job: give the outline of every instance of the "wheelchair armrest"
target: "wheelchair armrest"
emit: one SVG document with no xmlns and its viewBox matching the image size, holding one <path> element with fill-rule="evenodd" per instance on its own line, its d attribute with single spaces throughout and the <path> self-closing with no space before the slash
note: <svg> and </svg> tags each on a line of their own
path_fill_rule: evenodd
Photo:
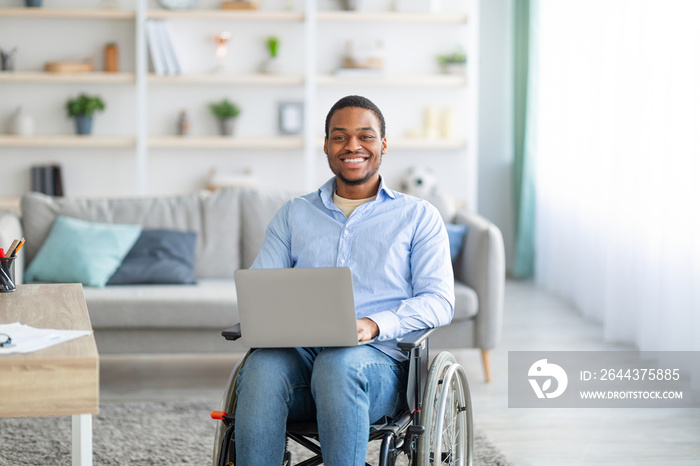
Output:
<svg viewBox="0 0 700 466">
<path fill-rule="evenodd" d="M 427 329 L 417 330 L 407 334 L 399 340 L 398 345 L 400 349 L 405 351 L 409 351 L 420 346 L 423 342 L 435 329 L 433 328 L 429 328 Z"/>
<path fill-rule="evenodd" d="M 233 326 L 222 331 L 222 336 L 224 336 L 226 340 L 230 340 L 231 341 L 239 339 L 241 335 L 240 323 Z"/>
</svg>

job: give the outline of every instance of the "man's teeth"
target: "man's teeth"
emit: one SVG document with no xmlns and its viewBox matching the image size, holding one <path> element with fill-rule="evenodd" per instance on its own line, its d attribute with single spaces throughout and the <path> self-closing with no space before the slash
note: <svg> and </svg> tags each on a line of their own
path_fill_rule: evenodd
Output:
<svg viewBox="0 0 700 466">
<path fill-rule="evenodd" d="M 345 162 L 348 163 L 356 163 L 361 162 L 365 159 L 361 158 L 356 158 L 352 159 L 345 159 Z"/>
</svg>

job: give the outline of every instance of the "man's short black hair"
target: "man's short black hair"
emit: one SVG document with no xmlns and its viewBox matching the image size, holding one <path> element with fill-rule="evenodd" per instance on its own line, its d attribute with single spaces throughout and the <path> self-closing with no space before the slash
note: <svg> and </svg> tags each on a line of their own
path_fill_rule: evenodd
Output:
<svg viewBox="0 0 700 466">
<path fill-rule="evenodd" d="M 348 107 L 354 107 L 363 108 L 372 111 L 378 119 L 380 126 L 380 135 L 382 139 L 385 137 L 386 127 L 383 115 L 379 108 L 371 101 L 364 97 L 355 95 L 351 95 L 342 98 L 332 106 L 327 115 L 325 122 L 325 137 L 329 138 L 329 126 L 332 115 L 339 110 Z"/>
</svg>

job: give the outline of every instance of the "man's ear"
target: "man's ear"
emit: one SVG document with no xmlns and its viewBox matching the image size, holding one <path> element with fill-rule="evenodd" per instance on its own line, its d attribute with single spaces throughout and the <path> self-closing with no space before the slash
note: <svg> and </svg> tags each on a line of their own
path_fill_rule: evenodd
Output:
<svg viewBox="0 0 700 466">
<path fill-rule="evenodd" d="M 323 150 L 326 155 L 328 155 L 328 142 L 327 138 L 324 138 L 324 141 Z"/>
<path fill-rule="evenodd" d="M 382 141 L 382 148 L 381 153 L 382 155 L 386 153 L 387 151 L 387 141 L 385 137 Z"/>
</svg>

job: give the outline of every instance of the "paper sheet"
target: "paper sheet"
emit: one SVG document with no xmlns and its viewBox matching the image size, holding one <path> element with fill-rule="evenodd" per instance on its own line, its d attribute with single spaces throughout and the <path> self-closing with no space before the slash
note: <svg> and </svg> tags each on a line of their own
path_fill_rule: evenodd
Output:
<svg viewBox="0 0 700 466">
<path fill-rule="evenodd" d="M 93 331 L 85 330 L 68 330 L 46 329 L 36 328 L 16 322 L 9 324 L 0 324 L 0 334 L 6 334 L 10 336 L 12 340 L 12 346 L 0 347 L 0 356 L 7 354 L 20 353 L 27 353 L 44 349 L 54 345 L 87 335 L 91 334 Z"/>
</svg>

